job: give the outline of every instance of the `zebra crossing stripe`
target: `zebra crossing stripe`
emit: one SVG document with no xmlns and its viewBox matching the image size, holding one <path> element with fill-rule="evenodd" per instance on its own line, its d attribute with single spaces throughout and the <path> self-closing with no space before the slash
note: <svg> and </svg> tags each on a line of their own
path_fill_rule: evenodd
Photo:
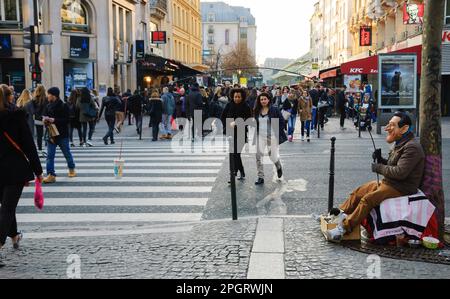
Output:
<svg viewBox="0 0 450 299">
<path fill-rule="evenodd" d="M 137 174 L 177 174 L 181 175 L 202 174 L 212 174 L 217 175 L 220 170 L 218 169 L 128 169 L 126 165 L 125 166 L 124 173 L 124 177 L 130 174 L 136 175 Z M 77 170 L 77 174 L 108 174 L 113 175 L 113 168 L 109 169 L 85 169 Z M 65 164 L 64 168 L 68 166 Z"/>
<path fill-rule="evenodd" d="M 154 206 L 206 206 L 209 198 L 171 198 L 166 198 L 50 198 L 45 200 L 45 206 L 48 207 L 86 206 L 109 206 L 113 207 L 130 206 L 141 206 L 145 207 Z M 34 207 L 34 199 L 30 198 L 26 198 L 19 202 L 19 207 Z"/>
<path fill-rule="evenodd" d="M 195 156 L 189 157 L 152 157 L 154 156 L 146 157 L 141 156 L 137 157 L 128 157 L 126 154 L 121 156 L 128 161 L 153 162 L 151 161 L 160 162 L 166 161 L 170 162 L 181 161 L 186 161 L 190 162 L 199 161 L 205 162 L 212 161 L 224 161 L 226 157 L 216 157 L 212 156 L 208 157 L 199 157 Z M 77 155 L 74 156 L 75 162 L 80 162 L 84 161 L 88 162 L 93 161 L 95 162 L 112 161 L 118 156 L 116 155 L 108 157 L 104 155 L 101 157 L 92 157 L 92 155 L 86 156 Z M 62 155 L 55 160 L 63 160 L 64 158 Z M 45 159 L 41 159 L 41 162 L 45 162 Z"/>
<path fill-rule="evenodd" d="M 125 167 L 182 167 L 221 167 L 223 163 L 131 163 L 125 162 Z M 75 158 L 76 168 L 97 167 L 112 167 L 113 163 L 112 159 L 110 163 L 78 163 Z M 55 163 L 55 167 L 65 167 L 68 165 L 65 163 Z"/>
<path fill-rule="evenodd" d="M 62 177 L 58 177 L 57 180 L 58 183 L 112 183 L 116 184 L 131 183 L 214 183 L 217 179 L 214 177 L 124 177 L 119 180 L 111 176 L 107 177 L 80 177 L 74 178 Z"/>
<path fill-rule="evenodd" d="M 107 222 L 109 223 L 120 222 L 191 222 L 201 221 L 202 213 L 105 213 L 101 214 L 97 213 L 92 213 L 84 214 L 78 213 L 72 214 L 68 213 L 60 214 L 17 214 L 17 222 L 20 223 L 92 223 Z"/>
<path fill-rule="evenodd" d="M 44 186 L 43 189 L 44 194 L 47 193 L 96 193 L 104 194 L 117 193 L 209 193 L 212 191 L 212 187 L 196 186 L 144 186 L 100 186 L 80 186 L 70 187 L 48 186 Z M 24 195 L 34 195 L 35 190 L 31 187 L 26 187 L 24 190 Z"/>
</svg>

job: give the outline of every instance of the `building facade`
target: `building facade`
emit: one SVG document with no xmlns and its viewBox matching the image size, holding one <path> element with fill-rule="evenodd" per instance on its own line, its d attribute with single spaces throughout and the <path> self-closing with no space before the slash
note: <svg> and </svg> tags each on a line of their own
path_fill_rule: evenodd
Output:
<svg viewBox="0 0 450 299">
<path fill-rule="evenodd" d="M 352 56 L 352 37 L 350 31 L 350 20 L 354 5 L 353 0 L 320 0 L 315 5 L 315 9 L 313 15 L 310 20 L 311 30 L 311 52 L 313 56 L 313 63 L 318 64 L 321 69 L 327 69 L 335 67 L 341 63 L 346 61 Z"/>
<path fill-rule="evenodd" d="M 203 70 L 202 61 L 202 28 L 200 8 L 200 0 L 173 0 L 171 5 L 172 27 L 172 47 L 173 51 L 171 57 L 172 58 L 186 64 L 195 69 Z"/>
<path fill-rule="evenodd" d="M 404 24 L 403 11 L 405 4 L 423 4 L 422 0 L 340 0 L 336 1 L 320 0 L 315 5 L 315 11 L 311 19 L 311 51 L 313 55 L 313 61 L 317 61 L 320 67 L 320 78 L 331 85 L 339 85 L 343 83 L 342 77 L 346 75 L 361 75 L 361 81 L 373 84 L 374 90 L 378 90 L 378 54 L 389 53 L 416 53 L 419 65 L 422 57 L 423 24 Z M 442 51 L 443 56 L 442 65 L 442 109 L 443 115 L 450 115 L 450 96 L 444 91 L 450 88 L 450 5 L 447 0 L 445 8 L 445 14 Z M 371 30 L 371 44 L 365 46 L 360 44 L 360 28 L 367 25 Z M 332 38 L 337 35 L 337 41 Z M 420 64 L 418 68 L 420 73 Z"/>
<path fill-rule="evenodd" d="M 201 4 L 203 28 L 203 62 L 215 70 L 220 64 L 221 58 L 228 54 L 240 44 L 245 44 L 254 58 L 256 55 L 256 37 L 257 29 L 255 19 L 248 8 L 227 5 L 223 2 L 205 2 Z"/>
<path fill-rule="evenodd" d="M 43 71 L 42 82 L 45 86 L 59 86 L 67 95 L 73 88 L 86 87 L 105 93 L 107 87 L 116 87 L 122 91 L 158 85 L 173 78 L 175 71 L 180 78 L 185 67 L 179 61 L 191 64 L 201 63 L 201 29 L 199 1 L 145 0 L 40 0 L 39 5 L 39 33 L 51 32 L 52 44 L 41 46 L 40 64 Z M 12 51 L 0 51 L 0 77 L 2 82 L 17 86 L 18 90 L 32 87 L 30 68 L 31 63 L 30 52 L 24 44 L 25 29 L 34 24 L 33 0 L 0 0 L 0 37 L 11 43 Z M 163 43 L 152 43 L 153 32 L 166 32 Z M 171 17 L 172 7 L 179 8 L 171 4 L 181 4 L 185 9 L 180 20 L 178 13 Z M 175 44 L 181 41 L 185 42 L 183 52 Z M 187 25 L 181 26 L 181 20 Z"/>
</svg>

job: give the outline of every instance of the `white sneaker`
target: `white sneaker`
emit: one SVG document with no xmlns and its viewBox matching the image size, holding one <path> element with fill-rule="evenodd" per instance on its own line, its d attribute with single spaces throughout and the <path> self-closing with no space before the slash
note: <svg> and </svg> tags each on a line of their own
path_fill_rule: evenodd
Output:
<svg viewBox="0 0 450 299">
<path fill-rule="evenodd" d="M 303 135 L 301 138 L 302 139 L 300 140 L 304 142 L 305 141 L 305 137 Z"/>
<path fill-rule="evenodd" d="M 92 147 L 93 147 L 93 143 L 92 145 L 91 141 L 88 141 L 86 142 L 87 146 Z"/>
<path fill-rule="evenodd" d="M 326 233 L 327 240 L 330 242 L 338 243 L 341 242 L 346 232 L 343 226 L 342 225 L 338 225 L 335 229 L 329 230 Z"/>
</svg>

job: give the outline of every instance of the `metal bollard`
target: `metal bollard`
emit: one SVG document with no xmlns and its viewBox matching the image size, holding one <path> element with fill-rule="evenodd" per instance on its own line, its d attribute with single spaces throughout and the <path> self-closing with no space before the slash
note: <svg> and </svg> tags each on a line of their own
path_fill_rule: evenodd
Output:
<svg viewBox="0 0 450 299">
<path fill-rule="evenodd" d="M 332 145 L 331 146 L 331 154 L 330 165 L 330 169 L 329 176 L 330 174 L 329 183 L 329 190 L 328 207 L 328 211 L 331 212 L 331 211 L 334 207 L 334 187 L 335 167 L 335 149 L 336 137 L 332 137 L 334 138 L 331 138 Z"/>
<path fill-rule="evenodd" d="M 234 135 L 230 140 L 230 155 L 229 153 L 230 161 L 230 174 L 231 190 L 232 212 L 232 218 L 234 221 L 239 219 L 238 218 L 237 203 L 236 180 L 235 171 L 236 168 L 234 158 L 234 153 L 237 153 L 237 132 L 236 130 Z"/>
</svg>

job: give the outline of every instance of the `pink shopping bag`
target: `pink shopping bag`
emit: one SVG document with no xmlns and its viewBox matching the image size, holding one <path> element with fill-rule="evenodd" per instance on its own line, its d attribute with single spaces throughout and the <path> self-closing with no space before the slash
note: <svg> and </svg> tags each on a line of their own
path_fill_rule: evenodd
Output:
<svg viewBox="0 0 450 299">
<path fill-rule="evenodd" d="M 35 181 L 35 193 L 34 197 L 35 207 L 40 210 L 42 210 L 44 206 L 44 197 L 42 189 L 42 185 L 40 181 L 37 178 Z"/>
</svg>

